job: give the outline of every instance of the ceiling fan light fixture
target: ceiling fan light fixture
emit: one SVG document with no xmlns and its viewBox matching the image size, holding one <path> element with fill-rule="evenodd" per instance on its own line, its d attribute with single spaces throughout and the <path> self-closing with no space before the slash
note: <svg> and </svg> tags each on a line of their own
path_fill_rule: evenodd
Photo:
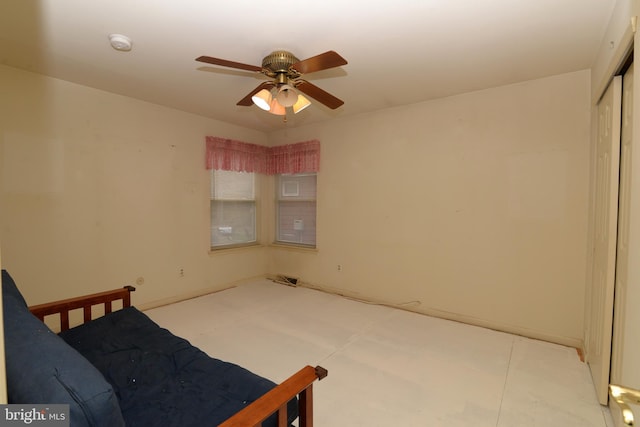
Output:
<svg viewBox="0 0 640 427">
<path fill-rule="evenodd" d="M 305 94 L 312 94 L 314 100 L 333 110 L 343 105 L 343 101 L 313 84 L 301 78 L 303 75 L 346 65 L 347 61 L 334 51 L 328 51 L 301 61 L 288 51 L 277 50 L 263 58 L 262 66 L 252 65 L 209 56 L 201 56 L 195 59 L 199 62 L 246 71 L 258 72 L 271 79 L 262 83 L 243 98 L 235 104 L 239 106 L 250 106 L 254 104 L 260 108 L 273 114 L 286 116 L 286 108 L 292 108 L 296 114 L 311 104 L 309 100 L 299 94 L 298 89 Z M 277 102 L 273 102 L 275 97 Z"/>
<path fill-rule="evenodd" d="M 252 96 L 253 103 L 263 110 L 268 111 L 270 110 L 272 102 L 272 96 L 270 91 L 266 89 L 263 89 L 258 92 Z"/>
<path fill-rule="evenodd" d="M 286 115 L 286 111 L 285 107 L 280 104 L 277 100 L 278 99 L 273 99 L 271 102 L 269 112 L 276 115 Z"/>
<path fill-rule="evenodd" d="M 296 102 L 293 106 L 293 110 L 294 114 L 296 114 L 311 105 L 311 103 L 307 98 L 300 94 L 298 94 L 298 98 Z"/>
<path fill-rule="evenodd" d="M 279 104 L 285 107 L 292 107 L 298 100 L 298 95 L 296 91 L 289 85 L 285 84 L 280 87 L 277 94 L 276 98 Z"/>
</svg>

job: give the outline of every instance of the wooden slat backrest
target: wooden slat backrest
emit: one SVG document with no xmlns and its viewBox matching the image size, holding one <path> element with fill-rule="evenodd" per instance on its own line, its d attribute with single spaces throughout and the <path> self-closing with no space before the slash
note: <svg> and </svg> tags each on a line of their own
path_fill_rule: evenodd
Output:
<svg viewBox="0 0 640 427">
<path fill-rule="evenodd" d="M 122 300 L 122 308 L 131 307 L 131 300 L 130 293 L 136 289 L 131 286 L 125 286 L 124 288 L 78 297 L 37 305 L 29 307 L 31 313 L 43 321 L 47 316 L 59 314 L 60 318 L 60 332 L 69 329 L 69 312 L 78 309 L 83 309 L 83 320 L 85 323 L 92 320 L 92 307 L 96 305 L 103 305 L 105 315 L 112 311 L 112 302 Z"/>
</svg>

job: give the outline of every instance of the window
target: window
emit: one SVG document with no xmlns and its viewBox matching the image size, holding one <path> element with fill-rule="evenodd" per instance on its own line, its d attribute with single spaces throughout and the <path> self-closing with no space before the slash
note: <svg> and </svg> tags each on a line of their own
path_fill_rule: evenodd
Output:
<svg viewBox="0 0 640 427">
<path fill-rule="evenodd" d="M 317 178 L 315 172 L 305 174 L 287 174 L 277 175 L 276 190 L 277 194 L 276 201 L 277 209 L 276 242 L 314 247 L 316 243 L 316 186 Z"/>
<path fill-rule="evenodd" d="M 211 170 L 211 198 L 210 202 L 211 218 L 211 248 L 219 248 L 256 243 L 256 221 L 255 174 L 253 173 L 218 170 Z"/>
</svg>

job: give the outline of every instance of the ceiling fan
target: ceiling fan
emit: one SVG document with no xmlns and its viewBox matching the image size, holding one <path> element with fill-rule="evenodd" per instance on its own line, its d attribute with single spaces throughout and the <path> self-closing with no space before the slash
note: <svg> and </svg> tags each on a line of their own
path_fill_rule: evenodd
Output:
<svg viewBox="0 0 640 427">
<path fill-rule="evenodd" d="M 263 109 L 277 115 L 286 115 L 286 107 L 292 107 L 295 114 L 310 105 L 310 101 L 297 91 L 303 93 L 332 109 L 340 107 L 344 102 L 315 85 L 303 79 L 302 75 L 345 65 L 347 61 L 334 51 L 329 51 L 301 61 L 291 53 L 283 50 L 276 50 L 262 59 L 262 66 L 251 65 L 208 56 L 199 56 L 195 61 L 226 67 L 261 73 L 272 79 L 262 83 L 236 104 L 240 106 L 250 106 L 254 104 Z"/>
</svg>

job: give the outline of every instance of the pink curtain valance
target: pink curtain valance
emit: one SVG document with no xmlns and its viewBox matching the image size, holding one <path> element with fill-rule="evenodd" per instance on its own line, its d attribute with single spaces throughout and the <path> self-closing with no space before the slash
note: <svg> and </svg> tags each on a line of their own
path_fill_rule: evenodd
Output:
<svg viewBox="0 0 640 427">
<path fill-rule="evenodd" d="M 215 169 L 250 172 L 268 174 L 277 174 L 315 172 L 319 172 L 320 154 L 320 142 L 315 140 L 272 147 L 267 147 L 223 138 L 206 136 L 206 169 Z"/>
<path fill-rule="evenodd" d="M 267 168 L 266 163 L 268 147 L 243 142 L 229 139 L 207 136 L 206 139 L 206 165 L 207 169 L 214 169 L 243 172 L 266 173 Z"/>
<path fill-rule="evenodd" d="M 267 158 L 267 168 L 268 174 L 294 174 L 308 172 L 318 172 L 320 160 L 320 143 L 316 140 L 309 141 L 272 147 L 269 148 L 269 152 Z"/>
</svg>

